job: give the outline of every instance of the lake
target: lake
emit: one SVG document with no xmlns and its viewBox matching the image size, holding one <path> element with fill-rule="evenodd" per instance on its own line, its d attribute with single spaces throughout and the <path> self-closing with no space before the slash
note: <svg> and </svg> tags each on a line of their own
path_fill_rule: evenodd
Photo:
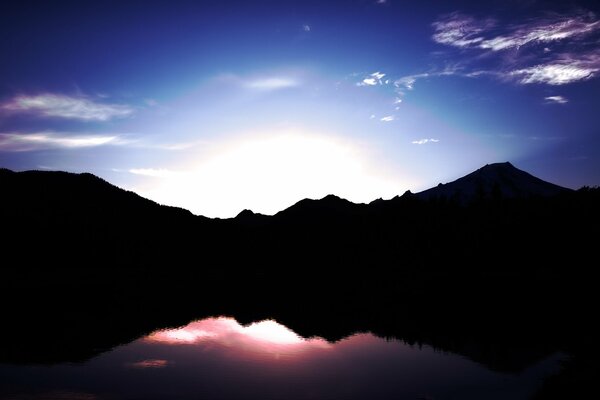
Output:
<svg viewBox="0 0 600 400">
<path fill-rule="evenodd" d="M 89 400 L 112 399 L 405 399 L 513 399 L 528 399 L 539 387 L 545 377 L 558 371 L 561 355 L 557 354 L 543 360 L 519 373 L 503 373 L 492 371 L 462 356 L 439 351 L 431 347 L 410 345 L 398 340 L 381 338 L 369 333 L 356 333 L 334 343 L 318 337 L 304 338 L 274 320 L 265 320 L 244 325 L 229 317 L 214 317 L 196 321 L 175 329 L 160 330 L 99 355 L 85 362 L 48 365 L 18 365 L 0 364 L 0 396 L 4 399 L 74 399 Z"/>
</svg>

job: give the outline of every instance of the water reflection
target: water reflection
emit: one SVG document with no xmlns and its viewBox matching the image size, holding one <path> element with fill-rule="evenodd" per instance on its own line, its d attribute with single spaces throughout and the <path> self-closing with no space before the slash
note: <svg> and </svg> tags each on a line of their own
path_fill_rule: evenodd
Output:
<svg viewBox="0 0 600 400">
<path fill-rule="evenodd" d="M 142 360 L 137 362 L 133 362 L 129 364 L 131 367 L 136 368 L 162 368 L 167 366 L 168 365 L 168 361 L 167 360 L 157 359 L 148 359 L 146 360 Z"/>
<path fill-rule="evenodd" d="M 398 341 L 382 339 L 367 333 L 357 334 L 334 343 L 318 338 L 303 338 L 282 325 L 270 320 L 258 322 L 245 326 L 230 318 L 219 317 L 195 321 L 181 328 L 158 331 L 131 343 L 114 349 L 83 364 L 63 364 L 50 367 L 0 365 L 0 399 L 36 399 L 59 398 L 106 399 L 195 399 L 199 398 L 220 399 L 383 399 L 526 399 L 535 391 L 543 377 L 557 368 L 557 357 L 547 360 L 515 376 L 489 371 L 475 363 L 456 355 L 441 353 L 429 347 L 417 348 Z"/>
<path fill-rule="evenodd" d="M 241 355 L 242 352 L 247 352 L 269 354 L 279 356 L 286 355 L 290 356 L 315 349 L 329 349 L 333 345 L 321 338 L 304 339 L 286 327 L 272 320 L 266 320 L 253 323 L 247 326 L 240 325 L 235 319 L 223 317 L 218 318 L 210 318 L 193 322 L 181 328 L 158 331 L 143 339 L 148 342 L 155 342 L 174 345 L 205 344 L 216 344 L 227 347 Z"/>
</svg>

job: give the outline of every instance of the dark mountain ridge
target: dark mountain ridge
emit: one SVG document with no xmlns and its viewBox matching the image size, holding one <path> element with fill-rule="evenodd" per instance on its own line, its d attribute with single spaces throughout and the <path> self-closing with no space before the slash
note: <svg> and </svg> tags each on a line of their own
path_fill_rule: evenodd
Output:
<svg viewBox="0 0 600 400">
<path fill-rule="evenodd" d="M 599 294 L 595 287 L 597 267 L 588 261 L 600 235 L 600 190 L 587 188 L 576 191 L 556 187 L 505 164 L 492 164 L 445 186 L 461 190 L 428 195 L 408 193 L 389 199 L 359 205 L 332 195 L 319 200 L 305 199 L 271 217 L 244 211 L 235 218 L 220 220 L 195 216 L 185 210 L 162 206 L 116 187 L 92 175 L 34 171 L 18 172 L 0 170 L 0 241 L 3 257 L 0 299 L 5 324 L 14 327 L 0 333 L 0 361 L 52 362 L 83 359 L 148 331 L 201 316 L 234 315 L 244 321 L 273 317 L 305 336 L 319 335 L 334 340 L 363 329 L 417 343 L 430 343 L 442 349 L 460 352 L 493 368 L 517 371 L 540 357 L 562 349 L 590 360 L 586 349 L 595 343 L 597 331 L 592 323 Z M 40 325 L 57 327 L 39 336 Z"/>
<path fill-rule="evenodd" d="M 193 249 L 200 249 L 205 264 L 221 266 L 238 263 L 239 252 L 259 258 L 262 266 L 276 265 L 278 259 L 287 258 L 290 263 L 318 262 L 329 266 L 345 262 L 386 263 L 390 260 L 402 259 L 406 269 L 422 264 L 428 268 L 449 257 L 461 260 L 460 265 L 472 264 L 475 254 L 492 248 L 511 247 L 510 253 L 501 254 L 497 262 L 507 261 L 509 254 L 525 250 L 532 239 L 552 243 L 559 241 L 562 235 L 548 236 L 567 222 L 564 210 L 576 192 L 543 181 L 506 163 L 488 165 L 454 182 L 415 194 L 408 192 L 389 200 L 379 200 L 366 204 L 356 204 L 331 194 L 319 200 L 305 199 L 271 217 L 244 210 L 235 218 L 220 220 L 191 215 L 187 210 L 159 205 L 136 194 L 118 188 L 90 174 L 38 171 L 14 172 L 0 169 L 0 187 L 4 193 L 0 200 L 0 213 L 6 227 L 4 241 L 25 247 L 33 244 L 51 254 L 68 243 L 71 250 L 62 254 L 62 263 L 76 263 L 91 253 L 114 264 L 146 266 L 191 256 Z M 41 257 L 40 253 L 25 252 L 28 257 Z M 533 256 L 529 250 L 523 257 Z"/>
<path fill-rule="evenodd" d="M 409 191 L 390 200 L 377 199 L 367 205 L 354 203 L 331 194 L 319 200 L 304 199 L 274 215 L 279 218 L 292 219 L 300 214 L 304 217 L 311 213 L 317 218 L 333 214 L 346 213 L 353 214 L 370 206 L 374 207 L 397 202 L 401 199 L 413 196 L 423 200 L 444 200 L 463 205 L 479 200 L 542 197 L 552 197 L 572 190 L 542 180 L 518 169 L 508 162 L 487 165 L 459 179 L 414 194 Z M 14 202 L 33 208 L 40 198 L 47 202 L 66 202 L 62 208 L 73 207 L 75 202 L 84 202 L 95 209 L 89 211 L 124 208 L 129 210 L 129 206 L 135 204 L 135 212 L 143 212 L 147 210 L 176 213 L 182 216 L 192 213 L 184 209 L 168 206 L 161 206 L 132 192 L 121 189 L 89 173 L 78 174 L 59 171 L 30 171 L 16 172 L 0 167 L 0 185 L 6 193 L 13 191 L 10 195 L 4 197 L 3 201 Z M 249 210 L 243 210 L 235 218 L 240 220 L 269 217 Z"/>
</svg>

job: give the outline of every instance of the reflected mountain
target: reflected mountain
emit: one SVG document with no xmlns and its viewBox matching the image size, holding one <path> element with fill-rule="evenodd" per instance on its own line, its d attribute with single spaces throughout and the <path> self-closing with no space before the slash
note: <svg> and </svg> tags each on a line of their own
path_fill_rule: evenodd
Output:
<svg viewBox="0 0 600 400">
<path fill-rule="evenodd" d="M 543 376 L 557 370 L 559 355 L 547 358 L 518 374 L 506 374 L 490 371 L 462 357 L 438 351 L 428 346 L 414 346 L 395 340 L 386 340 L 367 333 L 354 334 L 333 343 L 320 338 L 304 338 L 273 320 L 264 320 L 245 325 L 226 317 L 213 317 L 192 322 L 182 327 L 157 331 L 123 346 L 118 347 L 84 363 L 47 366 L 0 366 L 0 381 L 10 381 L 9 385 L 0 385 L 0 397 L 39 399 L 69 393 L 93 399 L 128 398 L 161 399 L 175 397 L 181 399 L 209 398 L 214 399 L 277 399 L 339 398 L 350 399 L 426 398 L 497 399 L 526 399 L 534 392 Z"/>
<path fill-rule="evenodd" d="M 331 347 L 330 343 L 321 338 L 303 338 L 288 328 L 272 320 L 263 320 L 244 326 L 232 318 L 222 317 L 216 317 L 192 322 L 182 327 L 156 331 L 143 339 L 147 341 L 174 345 L 185 344 L 197 344 L 205 342 L 217 342 L 221 345 L 232 348 L 236 351 L 246 351 L 280 355 L 291 355 L 312 349 L 326 349 Z"/>
<path fill-rule="evenodd" d="M 332 195 L 319 200 L 306 199 L 271 217 L 246 210 L 230 220 L 197 217 L 184 210 L 162 206 L 114 186 L 90 174 L 0 170 L 0 236 L 4 261 L 0 283 L 3 325 L 0 335 L 0 363 L 49 364 L 71 361 L 82 362 L 159 329 L 186 325 L 190 321 L 217 315 L 235 316 L 244 326 L 265 319 L 276 319 L 302 337 L 321 337 L 332 343 L 359 331 L 461 354 L 495 371 L 518 372 L 561 350 L 574 356 L 567 365 L 576 377 L 563 386 L 572 394 L 582 390 L 598 376 L 595 343 L 598 333 L 594 318 L 598 295 L 592 252 L 600 235 L 600 189 L 568 190 L 546 183 L 506 163 L 487 166 L 443 187 L 359 205 Z"/>
</svg>

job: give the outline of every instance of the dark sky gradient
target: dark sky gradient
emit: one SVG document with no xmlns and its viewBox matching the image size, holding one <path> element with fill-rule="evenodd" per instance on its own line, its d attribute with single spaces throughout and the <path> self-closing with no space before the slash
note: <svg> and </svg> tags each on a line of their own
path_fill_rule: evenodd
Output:
<svg viewBox="0 0 600 400">
<path fill-rule="evenodd" d="M 208 216 L 232 216 L 245 207 L 271 214 L 304 197 L 320 197 L 331 192 L 354 201 L 366 201 L 422 189 L 454 179 L 490 162 L 508 161 L 546 180 L 573 188 L 600 184 L 600 78 L 600 6 L 594 2 L 500 1 L 288 1 L 202 1 L 2 2 L 0 13 L 0 166 L 15 169 L 54 169 L 92 172 L 114 183 L 164 203 L 179 205 Z"/>
</svg>

